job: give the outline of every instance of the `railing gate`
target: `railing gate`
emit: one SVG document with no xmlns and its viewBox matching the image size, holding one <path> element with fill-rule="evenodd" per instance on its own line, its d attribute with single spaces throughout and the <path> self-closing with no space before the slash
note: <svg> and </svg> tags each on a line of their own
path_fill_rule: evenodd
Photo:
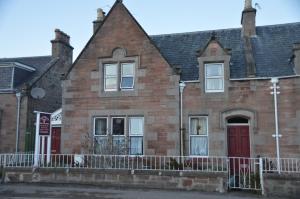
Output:
<svg viewBox="0 0 300 199">
<path fill-rule="evenodd" d="M 228 158 L 229 170 L 228 169 L 229 177 L 229 181 L 228 183 L 229 189 L 250 190 L 259 191 L 261 190 L 263 194 L 262 177 L 262 160 L 259 158 L 252 158 L 234 157 L 230 157 Z"/>
</svg>

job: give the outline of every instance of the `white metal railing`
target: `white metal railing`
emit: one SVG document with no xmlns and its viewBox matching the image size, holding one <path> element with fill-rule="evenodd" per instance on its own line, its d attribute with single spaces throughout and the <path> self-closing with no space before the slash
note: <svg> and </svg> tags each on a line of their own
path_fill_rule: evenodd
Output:
<svg viewBox="0 0 300 199">
<path fill-rule="evenodd" d="M 108 169 L 143 170 L 147 170 L 188 171 L 211 172 L 228 172 L 228 162 L 227 157 L 201 157 L 179 156 L 141 156 L 119 155 L 101 155 L 91 154 L 87 155 L 77 154 L 52 154 L 48 160 L 46 156 L 40 155 L 37 159 L 39 160 L 37 165 L 34 165 L 34 154 L 0 154 L 0 164 L 4 167 L 32 167 L 36 166 L 42 168 L 75 168 L 98 169 Z"/>
<path fill-rule="evenodd" d="M 300 173 L 300 158 L 280 158 L 279 167 L 280 165 L 280 172 L 285 173 Z M 278 169 L 277 158 L 270 158 L 264 157 L 263 160 L 263 171 L 268 173 L 279 172 Z"/>
<path fill-rule="evenodd" d="M 78 154 L 52 154 L 49 159 L 44 155 L 39 155 L 37 165 L 34 165 L 34 154 L 16 153 L 18 154 L 0 154 L 0 167 L 33 167 L 35 166 L 43 168 L 76 168 L 99 169 L 116 169 L 139 170 L 155 170 L 188 171 L 211 172 L 229 172 L 229 167 L 234 168 L 236 164 L 242 165 L 240 167 L 246 166 L 245 165 L 246 160 L 250 162 L 251 168 L 256 168 L 253 164 L 258 162 L 259 158 L 233 158 L 213 156 L 205 157 L 175 156 L 147 156 L 114 155 Z M 280 158 L 280 171 L 283 173 L 300 173 L 300 158 Z M 262 171 L 265 173 L 278 172 L 277 165 L 277 158 L 268 158 L 264 157 L 262 160 Z M 235 159 L 235 161 L 231 160 Z"/>
</svg>

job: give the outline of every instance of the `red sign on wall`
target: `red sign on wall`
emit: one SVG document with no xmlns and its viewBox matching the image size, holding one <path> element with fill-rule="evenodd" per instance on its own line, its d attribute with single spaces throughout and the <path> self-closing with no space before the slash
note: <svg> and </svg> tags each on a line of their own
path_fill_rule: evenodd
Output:
<svg viewBox="0 0 300 199">
<path fill-rule="evenodd" d="M 40 114 L 39 130 L 39 135 L 50 135 L 50 122 L 51 114 L 41 113 Z"/>
</svg>

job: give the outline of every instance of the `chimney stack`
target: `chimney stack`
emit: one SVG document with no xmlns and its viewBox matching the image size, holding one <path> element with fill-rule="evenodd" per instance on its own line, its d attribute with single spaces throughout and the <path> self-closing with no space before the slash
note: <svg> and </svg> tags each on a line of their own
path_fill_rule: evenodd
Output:
<svg viewBox="0 0 300 199">
<path fill-rule="evenodd" d="M 100 8 L 98 8 L 97 11 L 97 18 L 94 22 L 93 20 L 93 32 L 95 33 L 96 31 L 101 25 L 104 20 L 105 16 L 105 12 Z"/>
<path fill-rule="evenodd" d="M 52 58 L 59 58 L 59 63 L 60 67 L 56 71 L 62 74 L 65 73 L 69 66 L 71 66 L 72 62 L 73 54 L 73 48 L 70 44 L 70 36 L 58 29 L 55 29 L 55 39 L 53 40 L 51 40 L 52 46 Z"/>
<path fill-rule="evenodd" d="M 294 43 L 293 48 L 294 56 L 293 54 L 294 69 L 296 74 L 299 75 L 300 75 L 300 43 Z"/>
<path fill-rule="evenodd" d="M 255 36 L 256 34 L 256 9 L 252 7 L 252 0 L 245 0 L 245 5 L 244 9 L 242 13 L 242 17 L 241 21 L 242 27 L 242 36 L 247 37 Z"/>
</svg>

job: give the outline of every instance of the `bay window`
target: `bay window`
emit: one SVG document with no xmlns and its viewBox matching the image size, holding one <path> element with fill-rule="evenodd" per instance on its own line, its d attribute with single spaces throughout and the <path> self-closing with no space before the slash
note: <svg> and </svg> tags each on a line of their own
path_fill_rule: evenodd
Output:
<svg viewBox="0 0 300 199">
<path fill-rule="evenodd" d="M 99 154 L 119 154 L 142 155 L 143 153 L 143 146 L 144 124 L 144 117 L 138 117 L 134 116 L 124 117 L 116 116 L 118 117 L 94 117 L 94 152 Z M 125 122 L 128 121 L 128 123 Z"/>
</svg>

